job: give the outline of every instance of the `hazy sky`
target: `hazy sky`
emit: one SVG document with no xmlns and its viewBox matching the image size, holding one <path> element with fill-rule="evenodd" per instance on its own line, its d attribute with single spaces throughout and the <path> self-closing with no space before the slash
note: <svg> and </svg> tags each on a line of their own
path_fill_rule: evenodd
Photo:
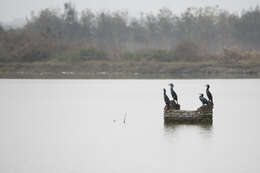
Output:
<svg viewBox="0 0 260 173">
<path fill-rule="evenodd" d="M 0 22 L 9 22 L 15 19 L 25 19 L 26 16 L 29 16 L 31 11 L 39 12 L 41 9 L 48 8 L 58 8 L 62 9 L 64 2 L 71 2 L 76 5 L 77 10 L 88 8 L 95 10 L 108 9 L 112 10 L 121 9 L 127 9 L 130 13 L 130 15 L 135 15 L 141 12 L 153 12 L 163 7 L 167 7 L 179 13 L 183 11 L 188 7 L 197 7 L 214 6 L 219 5 L 219 7 L 225 9 L 229 10 L 233 12 L 238 12 L 243 9 L 247 9 L 255 6 L 260 4 L 260 0 L 0 0 Z"/>
</svg>

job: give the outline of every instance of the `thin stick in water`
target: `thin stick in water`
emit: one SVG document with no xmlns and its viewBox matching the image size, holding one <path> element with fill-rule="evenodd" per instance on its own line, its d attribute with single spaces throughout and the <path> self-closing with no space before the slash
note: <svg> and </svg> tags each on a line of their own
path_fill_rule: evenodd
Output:
<svg viewBox="0 0 260 173">
<path fill-rule="evenodd" d="M 125 124 L 126 120 L 127 112 L 125 114 L 123 123 Z"/>
</svg>

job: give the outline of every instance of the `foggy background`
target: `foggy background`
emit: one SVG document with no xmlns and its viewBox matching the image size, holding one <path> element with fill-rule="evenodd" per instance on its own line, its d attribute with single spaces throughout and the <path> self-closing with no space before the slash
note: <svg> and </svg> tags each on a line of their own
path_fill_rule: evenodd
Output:
<svg viewBox="0 0 260 173">
<path fill-rule="evenodd" d="M 101 1 L 46 1 L 42 2 L 32 1 L 11 1 L 1 2 L 0 13 L 0 68 L 1 74 L 50 74 L 54 75 L 69 72 L 81 74 L 130 74 L 220 74 L 225 76 L 229 74 L 255 75 L 260 74 L 260 9 L 256 0 L 235 2 L 231 1 L 171 1 Z"/>
<path fill-rule="evenodd" d="M 127 9 L 131 15 L 135 16 L 142 12 L 157 12 L 158 9 L 166 7 L 172 9 L 175 13 L 179 13 L 183 12 L 186 8 L 191 7 L 195 7 L 218 6 L 222 9 L 225 9 L 231 12 L 239 12 L 244 9 L 247 9 L 251 7 L 254 7 L 259 4 L 259 0 L 241 0 L 237 1 L 229 0 L 159 0 L 141 0 L 143 1 L 135 0 L 130 0 L 126 1 L 118 0 L 70 0 L 71 3 L 75 4 L 76 8 L 80 11 L 87 8 L 94 10 L 118 10 Z M 46 8 L 53 8 L 58 9 L 62 8 L 63 4 L 69 1 L 63 0 L 44 0 L 46 1 L 38 0 L 1 0 L 0 11 L 0 22 L 6 24 L 11 24 L 20 25 L 25 23 L 25 18 L 29 16 L 32 11 L 37 13 Z"/>
</svg>

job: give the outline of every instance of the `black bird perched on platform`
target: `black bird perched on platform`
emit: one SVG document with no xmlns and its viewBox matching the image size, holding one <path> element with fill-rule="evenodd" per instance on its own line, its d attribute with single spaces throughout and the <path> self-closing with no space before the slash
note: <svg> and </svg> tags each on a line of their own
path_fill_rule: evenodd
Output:
<svg viewBox="0 0 260 173">
<path fill-rule="evenodd" d="M 211 103 L 213 103 L 213 98 L 211 92 L 209 91 L 210 85 L 208 84 L 206 85 L 207 89 L 206 87 L 206 93 L 208 98 Z"/>
<path fill-rule="evenodd" d="M 170 85 L 170 89 L 173 100 L 177 102 L 178 104 L 178 98 L 176 93 L 173 89 L 174 85 L 172 83 L 168 84 Z"/>
<path fill-rule="evenodd" d="M 166 89 L 164 87 L 163 91 L 164 89 L 164 99 L 166 106 L 167 104 L 167 109 L 169 109 L 170 104 L 170 100 L 167 95 L 166 93 Z"/>
<path fill-rule="evenodd" d="M 203 98 L 203 94 L 200 94 L 199 98 L 203 105 L 206 105 L 204 104 L 208 105 L 208 101 L 204 96 Z"/>
</svg>

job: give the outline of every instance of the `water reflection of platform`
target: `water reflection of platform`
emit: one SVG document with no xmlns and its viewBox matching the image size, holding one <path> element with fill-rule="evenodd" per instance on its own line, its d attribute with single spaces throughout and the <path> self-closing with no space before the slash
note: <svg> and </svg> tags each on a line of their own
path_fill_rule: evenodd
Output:
<svg viewBox="0 0 260 173">
<path fill-rule="evenodd" d="M 179 123 L 168 121 L 164 121 L 164 128 L 167 129 L 172 130 L 176 129 L 180 127 L 187 126 L 194 127 L 198 127 L 204 130 L 206 130 L 211 131 L 213 127 L 212 122 L 210 123 L 203 123 L 199 124 L 195 123 L 197 124 L 191 123 Z"/>
</svg>

